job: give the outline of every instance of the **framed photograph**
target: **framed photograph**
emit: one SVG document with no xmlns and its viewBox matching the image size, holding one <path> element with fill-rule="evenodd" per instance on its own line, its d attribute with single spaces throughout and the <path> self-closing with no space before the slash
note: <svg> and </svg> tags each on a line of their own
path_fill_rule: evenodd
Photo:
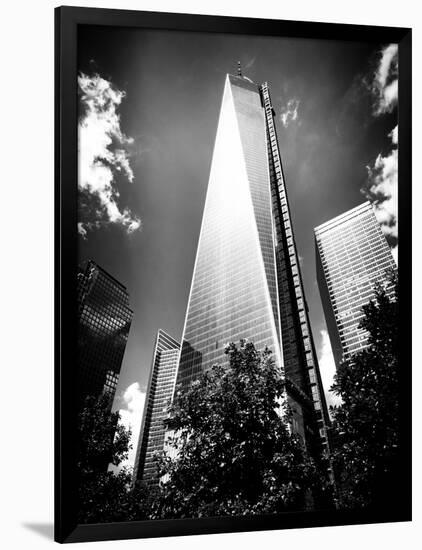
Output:
<svg viewBox="0 0 422 550">
<path fill-rule="evenodd" d="M 55 221 L 56 225 L 55 540 L 67 542 L 404 521 L 411 521 L 411 29 L 66 7 L 56 8 L 56 148 Z"/>
</svg>

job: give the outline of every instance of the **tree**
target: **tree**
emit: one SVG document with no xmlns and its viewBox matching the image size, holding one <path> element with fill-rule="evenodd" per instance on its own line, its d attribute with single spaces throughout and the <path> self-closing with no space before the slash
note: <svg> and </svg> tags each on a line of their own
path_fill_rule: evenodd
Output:
<svg viewBox="0 0 422 550">
<path fill-rule="evenodd" d="M 159 460 L 159 476 L 165 476 L 161 486 L 161 496 L 153 508 L 153 517 L 169 518 L 270 513 L 292 510 L 304 510 L 311 500 L 311 490 L 322 482 L 312 459 L 308 457 L 299 436 L 292 434 L 288 427 L 289 411 L 284 402 L 284 383 L 269 350 L 258 352 L 252 343 L 241 341 L 240 346 L 231 343 L 226 350 L 229 361 L 228 367 L 216 366 L 206 372 L 185 391 L 179 388 L 170 409 L 167 427 L 174 435 L 170 442 L 174 453 L 163 453 Z"/>
<path fill-rule="evenodd" d="M 147 517 L 149 507 L 147 490 L 141 483 L 131 488 L 132 478 L 131 469 L 123 467 L 114 471 L 108 471 L 109 463 L 118 468 L 127 457 L 131 447 L 130 442 L 131 432 L 119 423 L 120 417 L 118 412 L 111 413 L 110 398 L 105 394 L 98 398 L 88 397 L 79 416 L 79 458 L 78 462 L 79 482 L 79 497 L 78 520 L 82 523 L 95 523 L 143 519 Z"/>
<path fill-rule="evenodd" d="M 359 326 L 368 332 L 368 347 L 340 365 L 331 390 L 342 398 L 342 405 L 332 409 L 333 421 L 333 440 L 334 444 L 333 461 L 336 477 L 339 506 L 345 508 L 371 507 L 378 508 L 389 504 L 393 494 L 397 494 L 399 480 L 398 459 L 399 432 L 398 345 L 398 280 L 395 274 L 390 275 L 390 284 L 394 289 L 394 297 L 390 298 L 385 288 L 378 284 L 375 290 L 375 298 L 363 307 L 364 317 Z"/>
</svg>

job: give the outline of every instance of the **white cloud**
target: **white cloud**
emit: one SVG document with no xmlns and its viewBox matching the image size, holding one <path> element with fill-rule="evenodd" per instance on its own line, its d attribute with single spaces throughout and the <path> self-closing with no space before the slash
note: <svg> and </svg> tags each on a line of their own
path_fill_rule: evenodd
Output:
<svg viewBox="0 0 422 550">
<path fill-rule="evenodd" d="M 85 228 L 83 223 L 79 222 L 77 225 L 78 229 L 78 233 L 82 236 L 82 238 L 86 239 L 87 235 L 87 231 Z"/>
<path fill-rule="evenodd" d="M 392 147 L 389 153 L 386 155 L 379 154 L 372 166 L 367 166 L 368 176 L 368 180 L 367 187 L 362 191 L 365 195 L 373 204 L 375 208 L 375 213 L 384 233 L 389 239 L 392 245 L 396 244 L 398 236 L 398 151 L 397 147 L 398 141 L 398 125 L 390 133 L 391 143 Z"/>
<path fill-rule="evenodd" d="M 398 250 L 397 246 L 398 234 L 398 127 L 397 124 L 388 135 L 391 140 L 391 148 L 387 154 L 380 153 L 372 165 L 367 166 L 368 176 L 367 186 L 361 192 L 373 203 L 376 216 L 390 244 L 394 258 L 397 264 Z M 390 44 L 381 50 L 377 67 L 373 75 L 373 79 L 370 85 L 374 101 L 374 115 L 378 116 L 387 113 L 391 113 L 397 105 L 398 101 L 398 44 Z"/>
<path fill-rule="evenodd" d="M 110 223 L 122 225 L 129 234 L 141 228 L 141 220 L 127 208 L 121 209 L 118 204 L 120 194 L 116 186 L 115 177 L 117 173 L 124 175 L 129 182 L 133 182 L 134 176 L 129 160 L 127 148 L 133 143 L 133 139 L 123 133 L 120 126 L 120 117 L 117 111 L 120 104 L 125 96 L 125 92 L 116 89 L 110 81 L 106 80 L 98 75 L 90 76 L 81 73 L 78 78 L 80 96 L 81 112 L 78 129 L 79 177 L 78 182 L 79 190 L 95 198 L 100 209 L 93 207 L 89 212 L 94 218 L 87 222 L 79 222 L 78 227 L 79 233 L 86 238 L 88 230 Z"/>
<path fill-rule="evenodd" d="M 395 247 L 391 249 L 392 255 L 397 266 L 398 264 L 398 246 L 395 246 Z"/>
<path fill-rule="evenodd" d="M 126 466 L 133 467 L 135 461 L 137 445 L 141 426 L 144 407 L 146 394 L 140 387 L 139 383 L 135 382 L 127 387 L 122 398 L 125 406 L 119 410 L 120 416 L 120 423 L 127 428 L 131 428 L 132 434 L 131 439 L 132 449 L 129 453 L 128 460 L 120 464 L 119 468 Z"/>
<path fill-rule="evenodd" d="M 321 344 L 318 355 L 318 359 L 321 376 L 328 407 L 329 405 L 335 406 L 341 404 L 341 398 L 329 391 L 333 383 L 334 376 L 336 372 L 336 368 L 328 333 L 327 330 L 320 330 L 321 340 Z"/>
<path fill-rule="evenodd" d="M 398 100 L 398 44 L 391 44 L 381 49 L 378 65 L 374 73 L 371 89 L 374 97 L 374 113 L 376 116 L 392 111 L 397 104 Z"/>
<path fill-rule="evenodd" d="M 390 133 L 389 136 L 391 138 L 393 145 L 398 145 L 398 125 L 396 125 Z"/>
<path fill-rule="evenodd" d="M 287 101 L 287 105 L 283 108 L 281 110 L 280 118 L 282 123 L 284 127 L 288 127 L 290 123 L 295 122 L 298 118 L 298 109 L 301 102 L 297 99 L 293 98 Z"/>
</svg>

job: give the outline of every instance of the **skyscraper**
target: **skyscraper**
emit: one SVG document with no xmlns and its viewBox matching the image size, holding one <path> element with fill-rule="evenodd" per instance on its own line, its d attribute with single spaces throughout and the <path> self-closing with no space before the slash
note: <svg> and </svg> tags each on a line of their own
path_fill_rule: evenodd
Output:
<svg viewBox="0 0 422 550">
<path fill-rule="evenodd" d="M 78 334 L 78 399 L 82 404 L 83 398 L 89 395 L 98 396 L 104 392 L 109 394 L 112 402 L 116 389 L 129 332 L 133 314 L 129 306 L 128 292 L 122 284 L 90 259 L 80 264 L 77 275 L 78 281 L 78 317 L 79 321 Z"/>
<path fill-rule="evenodd" d="M 326 443 L 326 426 L 328 415 L 309 323 L 308 313 L 294 238 L 274 121 L 274 114 L 267 83 L 259 87 L 246 77 L 227 75 L 219 118 L 205 205 L 184 327 L 177 382 L 185 386 L 214 364 L 226 362 L 225 344 L 247 338 L 259 349 L 270 348 L 281 372 L 285 374 L 288 398 L 293 414 L 293 427 L 311 449 L 320 451 Z"/>
<path fill-rule="evenodd" d="M 368 201 L 328 221 L 314 229 L 315 236 L 317 271 L 317 279 L 334 357 L 337 367 L 342 360 L 363 349 L 367 344 L 367 333 L 358 327 L 360 321 L 363 317 L 362 306 L 370 301 L 374 296 L 374 286 L 377 281 L 385 284 L 390 293 L 394 291 L 387 278 L 388 270 L 397 270 L 390 248 L 375 216 L 373 208 Z"/>
<path fill-rule="evenodd" d="M 167 415 L 167 405 L 171 400 L 175 381 L 180 345 L 176 340 L 160 329 L 157 334 L 155 344 L 143 418 L 138 443 L 133 476 L 134 481 L 141 480 L 153 484 L 156 472 L 154 461 L 154 454 L 163 450 L 165 437 L 165 428 L 163 422 Z"/>
</svg>

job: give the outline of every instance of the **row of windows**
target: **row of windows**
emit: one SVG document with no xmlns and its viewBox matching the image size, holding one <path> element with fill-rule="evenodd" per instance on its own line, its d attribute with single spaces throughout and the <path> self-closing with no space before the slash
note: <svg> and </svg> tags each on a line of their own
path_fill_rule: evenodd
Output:
<svg viewBox="0 0 422 550">
<path fill-rule="evenodd" d="M 335 260 L 325 266 L 325 269 L 329 271 L 330 281 L 336 273 L 343 271 L 348 271 L 350 266 L 358 268 L 359 267 L 363 268 L 365 272 L 371 273 L 372 270 L 380 267 L 386 263 L 392 265 L 393 265 L 393 260 L 389 251 L 373 249 L 368 249 L 368 253 L 366 256 L 362 255 L 357 259 L 352 260 L 344 256 L 341 260 Z"/>
<path fill-rule="evenodd" d="M 372 247 L 362 251 L 354 256 L 338 255 L 335 259 L 334 257 L 323 262 L 324 268 L 329 270 L 331 276 L 336 272 L 331 273 L 332 269 L 338 270 L 342 268 L 345 269 L 349 264 L 358 267 L 364 267 L 368 272 L 368 265 L 377 264 L 387 261 L 392 264 L 393 260 L 389 248 Z"/>
</svg>

